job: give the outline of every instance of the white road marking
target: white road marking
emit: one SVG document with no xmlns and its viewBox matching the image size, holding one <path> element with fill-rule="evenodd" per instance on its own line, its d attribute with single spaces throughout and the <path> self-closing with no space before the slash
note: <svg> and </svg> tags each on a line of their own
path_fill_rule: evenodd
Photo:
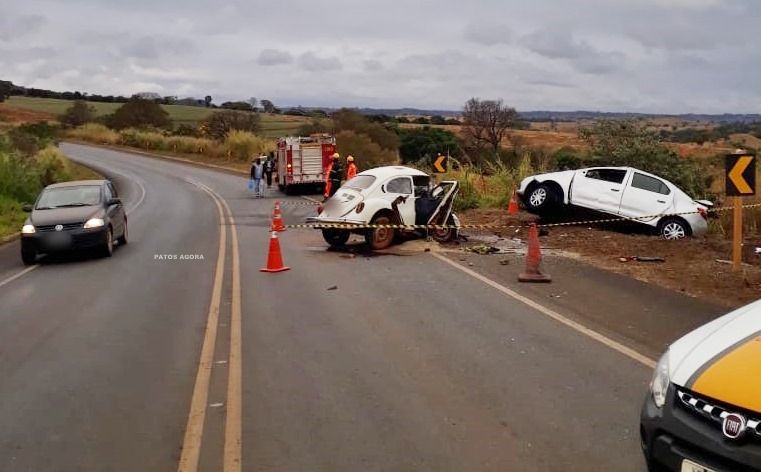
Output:
<svg viewBox="0 0 761 472">
<path fill-rule="evenodd" d="M 322 202 L 316 199 L 307 196 L 303 196 L 302 194 L 301 198 L 311 202 L 319 204 L 319 203 L 323 203 Z"/>
<path fill-rule="evenodd" d="M 564 316 L 480 274 L 470 269 L 465 267 L 446 257 L 432 252 L 431 255 L 512 298 L 559 322 L 592 339 L 650 368 L 654 368 L 656 364 L 654 360 L 602 334 Z"/>
<path fill-rule="evenodd" d="M 34 265 L 29 267 L 28 267 L 21 271 L 1 281 L 0 282 L 0 287 L 1 287 L 19 278 L 35 269 L 39 267 L 38 265 Z"/>
</svg>

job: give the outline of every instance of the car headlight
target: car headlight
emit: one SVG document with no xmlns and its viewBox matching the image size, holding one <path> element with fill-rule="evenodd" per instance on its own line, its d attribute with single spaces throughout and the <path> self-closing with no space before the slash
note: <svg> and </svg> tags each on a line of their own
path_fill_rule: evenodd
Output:
<svg viewBox="0 0 761 472">
<path fill-rule="evenodd" d="M 104 226 L 104 220 L 100 218 L 92 218 L 84 224 L 84 228 L 87 229 L 95 228 Z"/>
<path fill-rule="evenodd" d="M 36 232 L 35 227 L 31 224 L 24 224 L 22 228 L 22 234 L 33 234 Z"/>
<path fill-rule="evenodd" d="M 650 386 L 650 390 L 656 407 L 662 408 L 666 401 L 667 390 L 670 383 L 670 371 L 669 352 L 667 351 L 657 363 Z"/>
</svg>

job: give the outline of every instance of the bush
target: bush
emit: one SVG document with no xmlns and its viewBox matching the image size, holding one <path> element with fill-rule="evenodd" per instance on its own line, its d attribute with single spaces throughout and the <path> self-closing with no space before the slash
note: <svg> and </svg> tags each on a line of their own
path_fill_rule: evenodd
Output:
<svg viewBox="0 0 761 472">
<path fill-rule="evenodd" d="M 138 98 L 133 98 L 119 108 L 106 120 L 109 127 L 119 130 L 132 127 L 138 128 L 145 127 L 165 128 L 171 125 L 168 114 L 159 104 L 152 100 L 146 100 Z"/>
<path fill-rule="evenodd" d="M 84 100 L 77 100 L 59 117 L 59 121 L 66 127 L 77 127 L 95 120 L 96 114 L 95 108 L 89 105 Z"/>
<path fill-rule="evenodd" d="M 45 186 L 59 182 L 66 181 L 71 179 L 71 172 L 70 161 L 57 147 L 49 146 L 37 153 L 34 157 L 35 164 L 37 169 L 40 185 Z"/>
<path fill-rule="evenodd" d="M 185 136 L 172 136 L 167 139 L 167 146 L 174 152 L 189 154 L 200 154 L 217 146 L 215 142 L 207 139 Z"/>
<path fill-rule="evenodd" d="M 153 131 L 145 131 L 133 128 L 128 128 L 120 132 L 120 144 L 150 150 L 157 150 L 161 151 L 170 149 L 167 137 L 160 133 Z"/>
<path fill-rule="evenodd" d="M 380 166 L 398 164 L 397 153 L 393 151 L 381 148 L 381 146 L 370 139 L 367 135 L 357 133 L 353 131 L 342 131 L 336 134 L 337 148 L 347 155 L 350 154 L 356 157 L 355 163 L 360 171 Z"/>
<path fill-rule="evenodd" d="M 234 130 L 229 132 L 224 142 L 223 147 L 225 155 L 236 160 L 247 161 L 262 154 L 266 154 L 275 150 L 276 146 L 274 141 L 265 139 L 248 132 Z"/>
<path fill-rule="evenodd" d="M 223 140 L 229 132 L 236 130 L 254 133 L 260 129 L 260 117 L 258 113 L 242 112 L 228 110 L 226 111 L 219 111 L 214 113 L 208 117 L 201 127 L 203 134 L 217 140 Z"/>
<path fill-rule="evenodd" d="M 552 156 L 553 165 L 554 169 L 559 171 L 566 170 L 574 170 L 583 167 L 584 163 L 583 155 L 574 149 L 569 147 L 563 147 L 555 152 Z"/>
<path fill-rule="evenodd" d="M 114 131 L 101 124 L 89 123 L 75 129 L 68 131 L 68 136 L 72 138 L 96 143 L 113 145 L 120 142 L 120 134 Z"/>
<path fill-rule="evenodd" d="M 383 149 L 395 151 L 399 148 L 399 139 L 396 133 L 380 123 L 373 123 L 365 116 L 355 111 L 347 109 L 341 109 L 332 115 L 336 131 L 351 131 L 357 134 L 362 134 L 366 135 Z"/>
</svg>

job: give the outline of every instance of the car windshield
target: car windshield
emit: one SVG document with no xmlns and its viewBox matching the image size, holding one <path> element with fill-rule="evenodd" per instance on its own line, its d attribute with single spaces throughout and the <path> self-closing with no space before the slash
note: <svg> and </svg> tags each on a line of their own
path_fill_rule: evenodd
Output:
<svg viewBox="0 0 761 472">
<path fill-rule="evenodd" d="M 48 209 L 66 207 L 89 206 L 100 204 L 101 195 L 100 186 L 85 186 L 65 187 L 53 188 L 44 190 L 37 204 L 36 209 Z"/>
<path fill-rule="evenodd" d="M 374 176 L 366 175 L 359 175 L 354 177 L 345 183 L 344 186 L 345 187 L 361 190 L 369 188 L 376 179 Z"/>
</svg>

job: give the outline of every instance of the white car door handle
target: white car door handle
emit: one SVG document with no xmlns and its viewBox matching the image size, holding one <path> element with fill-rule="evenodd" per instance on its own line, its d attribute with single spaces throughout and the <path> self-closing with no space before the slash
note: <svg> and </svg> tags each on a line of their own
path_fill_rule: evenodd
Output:
<svg viewBox="0 0 761 472">
<path fill-rule="evenodd" d="M 619 192 L 621 190 L 619 189 L 611 188 L 611 191 L 615 192 Z"/>
<path fill-rule="evenodd" d="M 667 202 L 663 200 L 657 200 L 657 202 L 663 204 Z"/>
</svg>

